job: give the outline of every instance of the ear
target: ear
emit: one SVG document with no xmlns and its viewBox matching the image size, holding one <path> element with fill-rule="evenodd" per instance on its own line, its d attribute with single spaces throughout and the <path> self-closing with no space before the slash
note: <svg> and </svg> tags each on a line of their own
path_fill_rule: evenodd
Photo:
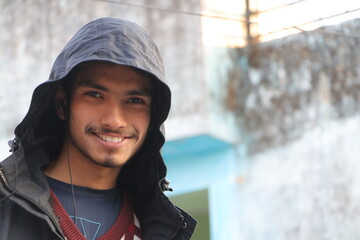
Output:
<svg viewBox="0 0 360 240">
<path fill-rule="evenodd" d="M 60 85 L 57 85 L 55 89 L 54 100 L 57 114 L 60 119 L 65 120 L 66 118 L 66 114 L 65 113 L 67 105 L 66 97 L 65 93 L 63 89 Z"/>
</svg>

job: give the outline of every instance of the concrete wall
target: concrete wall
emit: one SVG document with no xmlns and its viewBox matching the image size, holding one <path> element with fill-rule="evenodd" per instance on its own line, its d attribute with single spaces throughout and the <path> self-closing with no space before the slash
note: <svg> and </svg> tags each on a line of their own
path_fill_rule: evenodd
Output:
<svg viewBox="0 0 360 240">
<path fill-rule="evenodd" d="M 328 120 L 336 120 L 352 116 L 360 112 L 360 55 L 359 44 L 360 20 L 355 20 L 332 27 L 325 27 L 316 31 L 299 34 L 282 39 L 262 44 L 258 44 L 251 47 L 230 51 L 232 62 L 239 63 L 227 71 L 228 80 L 222 105 L 226 108 L 235 113 L 237 123 L 241 126 L 242 134 L 246 135 L 248 139 L 243 139 L 246 143 L 250 153 L 281 145 L 298 138 L 305 132 Z M 340 34 L 330 34 L 336 31 Z"/>
<path fill-rule="evenodd" d="M 301 137 L 289 144 L 241 159 L 240 163 L 244 168 L 239 174 L 242 182 L 232 183 L 237 186 L 237 197 L 240 209 L 237 213 L 240 220 L 237 225 L 241 232 L 235 239 L 259 240 L 356 240 L 360 235 L 359 227 L 360 221 L 359 209 L 360 193 L 359 189 L 360 179 L 360 165 L 358 160 L 360 153 L 360 143 L 359 139 L 360 127 L 360 116 L 327 123 L 315 129 L 308 131 Z"/>
<path fill-rule="evenodd" d="M 238 153 L 236 177 L 226 185 L 232 189 L 234 205 L 228 205 L 224 211 L 233 210 L 239 218 L 226 223 L 237 229 L 232 239 L 261 240 L 318 240 L 357 239 L 360 234 L 358 226 L 360 222 L 359 213 L 360 192 L 359 188 L 360 164 L 358 160 L 360 153 L 360 52 L 358 48 L 360 41 L 360 20 L 356 19 L 336 26 L 331 26 L 242 49 L 207 49 L 206 54 L 207 78 L 209 82 L 211 105 L 210 124 L 212 134 L 232 142 L 237 146 Z M 225 236 L 216 235 L 214 239 L 229 239 Z"/>
<path fill-rule="evenodd" d="M 205 99 L 201 39 L 201 23 L 198 17 L 127 5 L 88 0 L 75 1 L 67 0 L 39 0 L 35 1 L 17 0 L 0 0 L 1 11 L 0 18 L 0 85 L 0 113 L 0 144 L 3 149 L 7 149 L 6 140 L 12 138 L 14 128 L 23 117 L 28 108 L 32 92 L 35 86 L 47 79 L 53 61 L 65 44 L 80 27 L 95 18 L 106 16 L 124 18 L 135 22 L 147 29 L 158 44 L 164 58 L 168 81 L 173 91 L 173 102 L 169 121 L 168 134 L 169 138 L 177 138 L 193 132 L 203 132 L 204 126 L 200 120 L 205 113 L 204 103 Z M 196 12 L 200 11 L 200 1 L 196 0 L 174 1 L 161 1 L 157 0 L 139 1 L 130 1 L 136 5 L 147 5 L 161 8 Z M 0 150 L 0 157 L 7 155 Z"/>
</svg>

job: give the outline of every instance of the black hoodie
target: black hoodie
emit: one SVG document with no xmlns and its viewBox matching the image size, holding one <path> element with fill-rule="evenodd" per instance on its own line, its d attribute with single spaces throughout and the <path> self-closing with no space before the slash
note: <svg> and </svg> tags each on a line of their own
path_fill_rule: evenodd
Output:
<svg viewBox="0 0 360 240">
<path fill-rule="evenodd" d="M 11 143 L 12 155 L 0 163 L 0 240 L 13 239 L 19 240 L 64 239 L 57 219 L 53 212 L 48 185 L 42 170 L 51 160 L 61 146 L 64 127 L 56 115 L 53 97 L 53 93 L 56 83 L 67 77 L 70 71 L 80 64 L 89 61 L 105 61 L 133 67 L 146 72 L 151 75 L 156 87 L 152 110 L 150 130 L 140 151 L 123 167 L 118 180 L 119 187 L 125 190 L 130 197 L 139 216 L 144 238 L 149 240 L 174 239 L 189 239 L 197 223 L 189 215 L 171 203 L 162 191 L 167 190 L 166 169 L 160 150 L 164 143 L 163 123 L 167 117 L 170 109 L 171 93 L 165 82 L 164 68 L 160 54 L 155 44 L 147 32 L 137 25 L 128 21 L 111 18 L 101 18 L 89 23 L 80 29 L 68 43 L 56 59 L 51 71 L 49 80 L 38 86 L 34 91 L 29 110 L 25 117 L 15 130 L 15 138 Z"/>
</svg>

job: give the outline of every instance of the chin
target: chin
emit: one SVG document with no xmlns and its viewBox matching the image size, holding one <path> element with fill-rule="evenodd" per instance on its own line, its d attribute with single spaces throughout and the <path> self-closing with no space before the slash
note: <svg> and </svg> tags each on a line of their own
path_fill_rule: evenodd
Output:
<svg viewBox="0 0 360 240">
<path fill-rule="evenodd" d="M 117 164 L 106 162 L 105 162 L 100 164 L 102 167 L 109 168 L 118 168 L 122 166 L 123 165 Z"/>
<path fill-rule="evenodd" d="M 95 163 L 100 166 L 102 167 L 109 168 L 118 168 L 124 165 L 124 163 L 117 161 L 113 158 L 106 158 L 104 159 L 98 160 L 94 160 L 94 164 Z"/>
</svg>

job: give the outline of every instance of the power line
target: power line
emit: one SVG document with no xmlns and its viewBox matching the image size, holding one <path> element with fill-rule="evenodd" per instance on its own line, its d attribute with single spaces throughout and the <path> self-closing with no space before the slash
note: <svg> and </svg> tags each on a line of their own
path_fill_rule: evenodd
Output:
<svg viewBox="0 0 360 240">
<path fill-rule="evenodd" d="M 138 4 L 122 1 L 121 2 L 113 0 L 91 0 L 94 1 L 103 2 L 107 3 L 123 5 L 127 5 L 133 7 L 147 9 L 155 10 L 163 12 L 180 14 L 201 17 L 205 17 L 226 20 L 243 22 L 244 23 L 257 24 L 259 23 L 246 20 L 245 17 L 239 18 L 235 18 L 223 16 L 207 14 L 196 12 L 184 11 L 172 9 L 162 8 L 160 7 L 141 4 Z M 360 10 L 360 8 L 347 11 L 333 15 L 317 19 L 307 22 L 292 26 L 287 27 L 274 31 L 265 33 L 260 35 L 259 37 L 273 34 L 281 32 L 287 30 L 292 29 L 296 29 L 302 32 L 306 32 L 305 30 L 301 29 L 301 25 L 302 26 L 322 21 L 332 18 L 351 13 L 355 12 Z M 299 0 L 294 2 L 293 2 L 275 7 L 257 12 L 257 14 L 262 13 L 289 6 L 297 4 L 301 2 L 308 1 L 306 0 Z M 344 34 L 336 33 L 332 33 L 328 32 L 329 34 L 340 35 L 345 36 Z M 356 36 L 346 35 L 349 37 L 354 37 L 359 38 Z"/>
<path fill-rule="evenodd" d="M 301 2 L 308 1 L 306 0 L 299 0 L 294 2 L 293 2 L 278 6 L 274 7 L 264 10 L 257 11 L 254 13 L 258 14 L 267 12 L 281 8 L 286 7 L 297 4 Z"/>
<path fill-rule="evenodd" d="M 275 31 L 265 33 L 260 35 L 260 37 L 262 36 L 269 35 L 277 33 L 294 28 L 294 29 L 298 29 L 300 31 L 304 31 L 302 30 L 301 30 L 301 26 L 307 25 L 318 22 L 322 21 L 336 17 L 337 17 L 348 14 L 358 11 L 360 11 L 360 8 L 358 8 L 356 9 L 350 10 L 340 13 L 332 15 L 325 17 L 323 17 L 313 20 L 303 23 L 292 26 L 286 27 L 283 28 Z"/>
<path fill-rule="evenodd" d="M 163 12 L 174 13 L 186 15 L 188 15 L 200 17 L 215 18 L 225 20 L 237 21 L 241 22 L 255 24 L 252 22 L 250 22 L 243 17 L 244 18 L 235 18 L 223 16 L 206 14 L 202 13 L 185 11 L 177 10 L 173 9 L 169 9 L 153 6 L 141 4 L 136 4 L 122 1 L 120 2 L 113 0 L 92 0 L 94 1 L 110 3 L 115 4 L 123 5 L 127 5 L 133 7 L 155 10 Z"/>
</svg>

